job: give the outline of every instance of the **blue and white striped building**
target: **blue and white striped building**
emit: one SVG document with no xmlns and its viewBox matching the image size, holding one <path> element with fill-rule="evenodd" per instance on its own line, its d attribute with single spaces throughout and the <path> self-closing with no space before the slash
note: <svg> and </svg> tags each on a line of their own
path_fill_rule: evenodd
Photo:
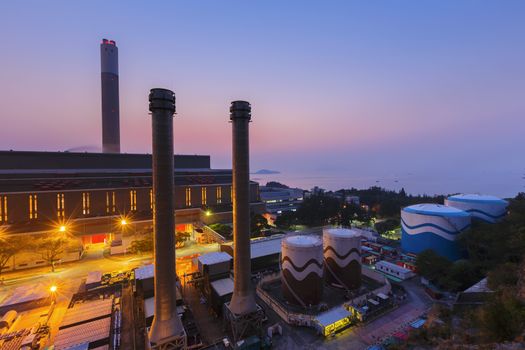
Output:
<svg viewBox="0 0 525 350">
<path fill-rule="evenodd" d="M 490 223 L 494 223 L 502 219 L 507 213 L 508 202 L 504 200 L 494 196 L 474 194 L 459 194 L 448 197 L 445 201 L 445 205 L 463 210 L 472 215 L 473 219 L 478 219 Z"/>
<path fill-rule="evenodd" d="M 402 239 L 401 243 L 403 251 L 411 253 L 418 254 L 427 249 L 432 249 L 438 254 L 451 260 L 456 260 L 462 257 L 462 253 L 456 241 L 460 233 L 468 229 L 471 223 L 471 215 L 467 212 L 453 207 L 437 204 L 418 204 L 403 208 L 401 212 Z"/>
</svg>

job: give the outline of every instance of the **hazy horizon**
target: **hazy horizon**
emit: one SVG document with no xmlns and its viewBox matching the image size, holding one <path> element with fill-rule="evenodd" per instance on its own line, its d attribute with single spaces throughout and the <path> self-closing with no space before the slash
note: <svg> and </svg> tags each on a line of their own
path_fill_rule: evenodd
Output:
<svg viewBox="0 0 525 350">
<path fill-rule="evenodd" d="M 175 1 L 157 3 L 123 2 L 18 1 L 0 3 L 0 37 L 4 46 L 0 67 L 0 150 L 65 150 L 80 147 L 100 147 L 101 133 L 99 44 L 102 38 L 114 39 L 119 47 L 121 144 L 123 152 L 151 152 L 150 119 L 147 112 L 147 95 L 151 87 L 164 87 L 176 91 L 178 113 L 174 121 L 176 153 L 211 155 L 213 168 L 231 167 L 231 133 L 228 115 L 230 100 L 243 99 L 250 101 L 254 112 L 251 127 L 251 166 L 254 171 L 262 168 L 279 170 L 293 182 L 319 181 L 317 185 L 331 189 L 348 182 L 347 188 L 378 184 L 404 187 L 410 193 L 482 192 L 508 197 L 524 190 L 525 108 L 525 20 L 525 1 L 452 1 L 400 2 L 301 1 L 213 2 L 188 3 Z"/>
</svg>

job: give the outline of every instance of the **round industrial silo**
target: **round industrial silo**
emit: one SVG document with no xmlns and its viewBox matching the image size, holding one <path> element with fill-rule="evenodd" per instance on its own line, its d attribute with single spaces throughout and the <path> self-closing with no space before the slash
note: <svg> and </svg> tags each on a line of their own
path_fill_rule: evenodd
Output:
<svg viewBox="0 0 525 350">
<path fill-rule="evenodd" d="M 438 204 L 418 204 L 401 209 L 402 240 L 401 244 L 403 251 L 411 253 L 418 254 L 427 249 L 432 249 L 438 254 L 451 260 L 457 260 L 463 255 L 456 241 L 460 233 L 468 229 L 471 223 L 471 218 L 470 214 L 462 210 L 456 208 Z"/>
<path fill-rule="evenodd" d="M 507 213 L 508 202 L 495 196 L 474 194 L 459 194 L 448 197 L 445 201 L 445 205 L 457 208 L 465 211 L 471 214 L 472 218 L 491 223 L 499 222 Z"/>
<path fill-rule="evenodd" d="M 305 307 L 318 304 L 321 300 L 323 289 L 323 245 L 321 240 L 318 236 L 304 235 L 288 236 L 282 240 L 281 247 L 282 289 L 284 297 L 288 302 Z"/>
<path fill-rule="evenodd" d="M 350 289 L 355 289 L 360 287 L 361 281 L 361 235 L 355 231 L 350 229 L 325 229 L 323 232 L 323 247 L 324 255 L 325 277 L 326 282 L 330 284 L 340 285 L 345 288 Z"/>
</svg>

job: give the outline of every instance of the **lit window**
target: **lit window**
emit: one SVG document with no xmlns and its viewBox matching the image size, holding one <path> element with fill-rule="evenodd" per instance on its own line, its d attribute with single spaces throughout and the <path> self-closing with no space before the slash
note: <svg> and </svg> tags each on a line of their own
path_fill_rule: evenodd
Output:
<svg viewBox="0 0 525 350">
<path fill-rule="evenodd" d="M 220 186 L 218 186 L 216 190 L 217 204 L 221 204 L 222 202 L 222 187 Z"/>
<path fill-rule="evenodd" d="M 57 217 L 60 219 L 64 219 L 65 217 L 65 205 L 64 194 L 62 193 L 58 193 L 57 196 Z"/>
<path fill-rule="evenodd" d="M 115 192 L 113 191 L 111 192 L 106 192 L 106 214 L 115 213 L 116 209 L 115 198 Z"/>
<path fill-rule="evenodd" d="M 204 206 L 208 205 L 207 204 L 207 189 L 206 187 L 202 187 L 201 190 L 201 204 Z"/>
<path fill-rule="evenodd" d="M 39 218 L 38 217 L 38 212 L 37 195 L 35 194 L 31 194 L 33 195 L 29 195 L 29 217 L 31 220 Z"/>
<path fill-rule="evenodd" d="M 0 196 L 0 222 L 3 223 L 7 223 L 8 219 L 8 213 L 7 196 Z"/>
<path fill-rule="evenodd" d="M 185 201 L 186 207 L 191 207 L 192 203 L 191 202 L 191 188 L 187 187 L 185 191 Z"/>
<path fill-rule="evenodd" d="M 82 195 L 82 201 L 83 215 L 89 215 L 90 213 L 90 193 L 86 192 L 83 192 Z"/>
<path fill-rule="evenodd" d="M 137 209 L 136 192 L 136 190 L 130 190 L 130 210 L 132 211 L 136 211 Z"/>
</svg>

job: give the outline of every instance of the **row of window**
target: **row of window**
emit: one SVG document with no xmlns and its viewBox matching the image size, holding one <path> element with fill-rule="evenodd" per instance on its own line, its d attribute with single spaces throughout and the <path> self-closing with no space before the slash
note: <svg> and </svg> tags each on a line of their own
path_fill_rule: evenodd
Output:
<svg viewBox="0 0 525 350">
<path fill-rule="evenodd" d="M 32 220 L 38 219 L 38 194 L 31 194 L 28 196 L 29 204 L 29 219 Z M 106 192 L 106 214 L 114 214 L 117 212 L 116 207 L 116 195 L 114 191 Z M 58 193 L 56 196 L 57 219 L 61 220 L 65 219 L 65 198 L 64 193 Z M 8 219 L 8 209 L 7 196 L 0 196 L 0 223 L 7 223 Z M 91 196 L 89 192 L 82 192 L 82 215 L 90 215 L 91 207 Z M 130 211 L 137 211 L 137 190 L 130 190 L 129 195 Z M 192 188 L 188 187 L 185 190 L 185 207 L 192 207 Z M 208 206 L 208 201 L 207 197 L 208 191 L 208 187 L 201 187 L 201 206 Z M 222 204 L 222 186 L 216 186 L 216 204 Z M 154 198 L 152 188 L 149 191 L 149 197 L 150 209 L 153 210 L 154 204 Z M 230 186 L 231 197 L 233 197 L 233 188 Z"/>
</svg>

